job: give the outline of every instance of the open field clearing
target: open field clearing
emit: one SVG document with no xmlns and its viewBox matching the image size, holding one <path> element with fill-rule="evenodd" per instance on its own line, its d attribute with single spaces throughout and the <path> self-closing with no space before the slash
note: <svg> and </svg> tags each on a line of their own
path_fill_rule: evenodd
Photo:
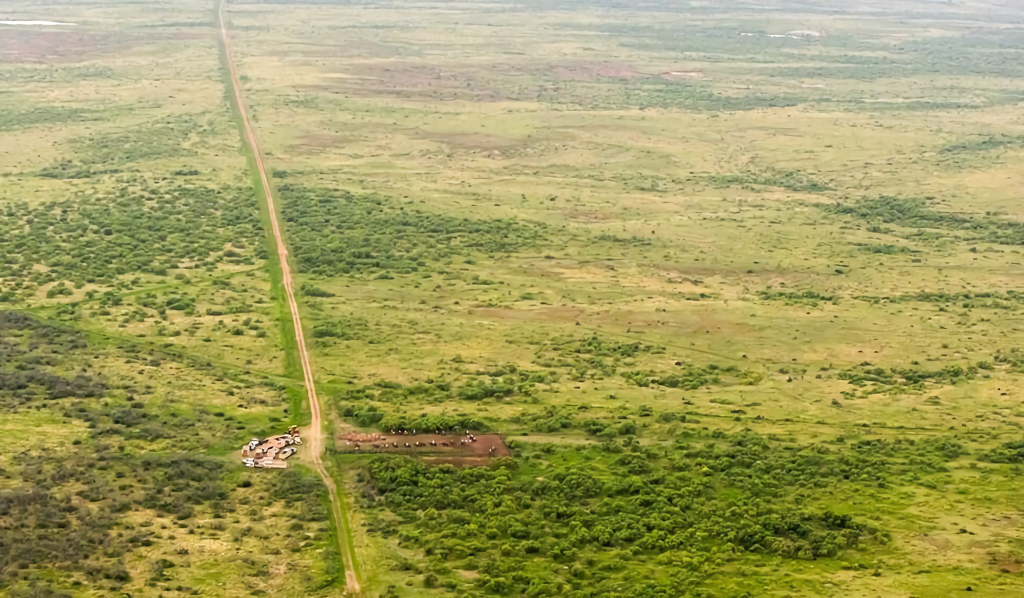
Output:
<svg viewBox="0 0 1024 598">
<path fill-rule="evenodd" d="M 16 0 L 0 16 L 0 426 L 9 441 L 0 454 L 0 597 L 190 596 L 879 597 L 1015 596 L 1024 593 L 1024 523 L 1020 502 L 1024 441 L 1024 69 L 1021 7 L 999 2 L 608 2 L 230 1 L 45 3 Z M 238 448 L 293 427 L 307 440 L 282 469 L 245 469 Z"/>
</svg>

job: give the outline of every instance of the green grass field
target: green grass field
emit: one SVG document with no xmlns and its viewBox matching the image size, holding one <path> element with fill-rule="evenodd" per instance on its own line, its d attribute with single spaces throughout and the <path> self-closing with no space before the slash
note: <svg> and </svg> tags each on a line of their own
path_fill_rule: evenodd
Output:
<svg viewBox="0 0 1024 598">
<path fill-rule="evenodd" d="M 999 2 L 647 2 L 265 2 L 234 1 L 225 6 L 246 99 L 275 190 L 317 380 L 334 435 L 327 457 L 345 496 L 364 596 L 858 596 L 869 597 L 1012 596 L 1024 591 L 1024 535 L 1019 498 L 1024 416 L 1024 255 L 1024 159 L 1019 10 Z M 0 400 L 8 442 L 0 463 L 0 596 L 343 595 L 344 581 L 319 481 L 301 465 L 282 472 L 244 470 L 233 453 L 249 437 L 308 422 L 287 309 L 219 63 L 214 2 L 47 4 L 17 0 L 8 18 L 75 22 L 75 27 L 0 26 L 0 310 L 4 310 Z M 410 456 L 354 454 L 340 434 L 399 428 L 502 433 L 513 453 L 484 467 L 437 466 Z M 77 549 L 49 549 L 55 529 L 76 531 Z M 93 390 L 57 398 L 73 380 Z"/>
</svg>

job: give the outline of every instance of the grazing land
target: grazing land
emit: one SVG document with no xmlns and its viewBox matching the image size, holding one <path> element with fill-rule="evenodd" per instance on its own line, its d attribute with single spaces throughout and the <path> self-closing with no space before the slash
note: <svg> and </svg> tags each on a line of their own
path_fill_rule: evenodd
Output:
<svg viewBox="0 0 1024 598">
<path fill-rule="evenodd" d="M 270 180 L 324 420 L 326 469 L 337 486 L 335 506 L 308 450 L 277 471 L 244 469 L 236 449 L 250 439 L 311 422 L 307 393 L 268 212 L 232 107 L 214 0 L 161 3 L 13 0 L 2 18 L 75 25 L 0 25 L 0 428 L 0 596 L 341 596 L 355 574 L 363 596 L 803 596 L 886 597 L 1011 596 L 1024 593 L 1024 482 L 1024 203 L 1024 13 L 1011 3 L 977 2 L 607 2 L 231 1 L 223 7 L 242 93 Z M 346 444 L 374 434 L 388 436 L 388 446 Z M 339 535 L 334 506 L 351 522 Z M 454 447 L 470 431 L 480 442 Z"/>
</svg>

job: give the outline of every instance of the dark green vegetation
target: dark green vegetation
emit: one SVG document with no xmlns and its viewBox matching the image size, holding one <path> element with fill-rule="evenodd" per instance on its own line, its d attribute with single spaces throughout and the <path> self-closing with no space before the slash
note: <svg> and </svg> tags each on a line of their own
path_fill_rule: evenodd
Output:
<svg viewBox="0 0 1024 598">
<path fill-rule="evenodd" d="M 438 262 L 467 251 L 481 251 L 491 253 L 507 253 L 534 246 L 543 238 L 543 227 L 510 220 L 493 220 L 477 221 L 436 214 L 412 208 L 380 196 L 362 196 L 326 189 L 311 189 L 291 184 L 283 184 L 278 189 L 283 200 L 282 214 L 291 231 L 290 238 L 293 254 L 301 272 L 324 275 L 359 273 L 379 273 L 383 278 L 390 272 L 405 274 L 435 266 Z"/>
<path fill-rule="evenodd" d="M 631 438 L 590 448 L 520 445 L 515 459 L 498 459 L 488 468 L 427 467 L 402 457 L 377 458 L 369 465 L 369 487 L 398 518 L 386 517 L 382 506 L 370 504 L 374 531 L 426 552 L 425 583 L 453 588 L 474 587 L 487 593 L 533 596 L 747 596 L 755 594 L 777 570 L 800 561 L 829 563 L 825 569 L 875 569 L 873 554 L 886 550 L 889 533 L 864 517 L 833 514 L 832 497 L 898 504 L 906 500 L 902 487 L 924 492 L 967 450 L 955 440 L 831 442 L 808 446 L 747 431 L 735 434 L 686 433 L 671 444 L 640 444 Z M 779 587 L 799 592 L 814 581 L 793 577 Z M 474 570 L 480 575 L 469 582 L 452 570 Z M 1014 474 L 1004 469 L 997 476 L 1005 480 Z M 756 562 L 769 565 L 767 569 L 749 569 Z"/>
<path fill-rule="evenodd" d="M 0 131 L 13 131 L 22 129 L 31 126 L 100 120 L 102 113 L 85 109 L 54 106 L 24 106 L 22 110 L 12 106 L 0 113 Z"/>
<path fill-rule="evenodd" d="M 302 530 L 312 529 L 320 547 L 328 543 L 323 487 L 313 473 L 298 466 L 270 477 L 244 473 L 218 455 L 231 450 L 254 433 L 268 433 L 285 424 L 276 416 L 285 400 L 266 401 L 279 391 L 278 386 L 232 375 L 224 399 L 237 394 L 238 407 L 212 403 L 207 406 L 167 384 L 154 386 L 131 370 L 166 367 L 170 356 L 128 345 L 117 347 L 90 342 L 82 333 L 46 324 L 19 313 L 0 312 L 0 404 L 6 421 L 19 426 L 9 443 L 28 443 L 26 449 L 0 460 L 0 590 L 46 592 L 46 588 L 111 594 L 145 586 L 167 591 L 192 592 L 189 567 L 210 563 L 210 555 L 189 553 L 194 540 L 224 541 L 242 548 L 250 538 L 278 543 L 280 549 L 298 553 L 311 544 Z M 240 561 L 243 577 L 266 578 L 271 557 L 254 555 Z M 212 388 L 226 383 L 220 372 L 185 368 L 178 378 L 204 380 Z M 33 436 L 63 422 L 62 442 L 47 447 Z M 305 574 L 311 590 L 332 582 L 331 567 Z M 263 515 L 265 509 L 274 509 L 274 516 Z M 116 362 L 129 366 L 119 371 Z"/>
<path fill-rule="evenodd" d="M 745 173 L 710 176 L 706 179 L 713 185 L 723 187 L 734 185 L 750 187 L 756 186 L 771 187 L 777 187 L 793 191 L 808 192 L 819 192 L 831 190 L 829 185 L 803 173 L 790 171 L 779 171 L 771 169 L 763 172 L 749 172 Z"/>
<path fill-rule="evenodd" d="M 858 300 L 877 304 L 882 302 L 895 304 L 918 303 L 930 303 L 970 309 L 975 308 L 1013 310 L 1019 309 L 1024 302 L 1024 292 L 1013 290 L 1005 291 L 966 291 L 956 292 L 934 291 L 924 291 L 886 296 L 858 295 L 851 298 Z M 757 298 L 766 301 L 779 301 L 789 305 L 802 305 L 814 307 L 825 304 L 837 304 L 841 299 L 839 295 L 812 291 L 783 291 L 763 290 L 756 293 Z"/>
<path fill-rule="evenodd" d="M 119 190 L 108 195 L 96 193 L 36 205 L 9 202 L 0 208 L 0 278 L 5 293 L 33 295 L 39 285 L 57 282 L 70 283 L 80 288 L 86 284 L 111 285 L 122 275 L 144 273 L 166 276 L 168 269 L 208 267 L 222 262 L 252 264 L 256 253 L 262 256 L 262 248 L 250 249 L 262 234 L 257 209 L 250 189 L 186 185 L 176 179 L 152 179 L 125 176 L 119 180 Z"/>
<path fill-rule="evenodd" d="M 1019 149 L 1024 147 L 1024 139 L 1020 136 L 1014 136 L 1003 134 L 996 134 L 987 137 L 954 143 L 948 145 L 942 148 L 940 152 L 954 154 L 963 152 L 1014 149 Z"/>
<path fill-rule="evenodd" d="M 838 299 L 836 295 L 819 293 L 814 291 L 781 291 L 763 290 L 757 292 L 757 298 L 768 301 L 781 301 L 788 305 L 803 305 L 815 307 L 822 303 L 836 302 Z"/>
<path fill-rule="evenodd" d="M 1010 245 L 1024 245 L 1024 222 L 1012 220 L 989 213 L 977 216 L 952 213 L 934 209 L 926 199 L 912 197 L 904 198 L 889 196 L 880 197 L 851 204 L 839 203 L 834 205 L 822 204 L 818 206 L 822 210 L 837 215 L 870 222 L 869 231 L 911 239 L 930 240 L 949 238 L 967 242 L 983 242 Z M 899 230 L 882 227 L 878 224 L 891 224 L 907 230 Z"/>
</svg>

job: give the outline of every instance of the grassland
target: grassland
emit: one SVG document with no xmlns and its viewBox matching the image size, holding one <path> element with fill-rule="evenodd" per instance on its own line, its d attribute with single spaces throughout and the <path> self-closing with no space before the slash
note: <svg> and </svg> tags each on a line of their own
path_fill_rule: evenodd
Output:
<svg viewBox="0 0 1024 598">
<path fill-rule="evenodd" d="M 397 455 L 354 455 L 342 440 L 327 451 L 352 519 L 356 564 L 366 596 L 882 596 L 1017 595 L 1023 590 L 1024 532 L 1019 505 L 1024 361 L 1024 224 L 1020 14 L 999 3 L 869 2 L 851 6 L 825 1 L 714 4 L 537 2 L 492 3 L 231 2 L 226 8 L 247 102 L 273 181 L 318 381 L 335 433 L 406 428 L 502 432 L 514 454 L 483 468 L 436 466 Z M 302 395 L 266 232 L 219 70 L 212 1 L 191 0 L 167 5 L 64 3 L 58 16 L 33 3 L 13 2 L 12 17 L 78 22 L 74 29 L 2 28 L 0 146 L 0 309 L 4 309 L 0 402 L 8 445 L 0 460 L 0 596 L 341 595 L 343 586 L 322 488 L 308 469 L 246 473 L 230 454 L 244 439 L 303 421 Z M 77 545 L 51 550 L 56 531 L 71 529 Z"/>
<path fill-rule="evenodd" d="M 428 468 L 402 457 L 356 457 L 340 442 L 335 460 L 355 497 L 364 578 L 382 595 L 745 596 L 942 596 L 967 591 L 995 596 L 1020 591 L 1020 533 L 1012 459 L 999 458 L 1020 437 L 1019 320 L 1021 116 L 1013 15 L 996 5 L 872 4 L 859 7 L 775 3 L 771 11 L 743 3 L 700 7 L 661 2 L 635 7 L 577 3 L 233 4 L 230 12 L 247 93 L 280 198 L 320 381 L 337 406 L 337 429 L 494 429 L 513 439 L 514 461 L 497 461 L 489 471 Z M 800 532 L 777 521 L 805 516 Z"/>
</svg>

